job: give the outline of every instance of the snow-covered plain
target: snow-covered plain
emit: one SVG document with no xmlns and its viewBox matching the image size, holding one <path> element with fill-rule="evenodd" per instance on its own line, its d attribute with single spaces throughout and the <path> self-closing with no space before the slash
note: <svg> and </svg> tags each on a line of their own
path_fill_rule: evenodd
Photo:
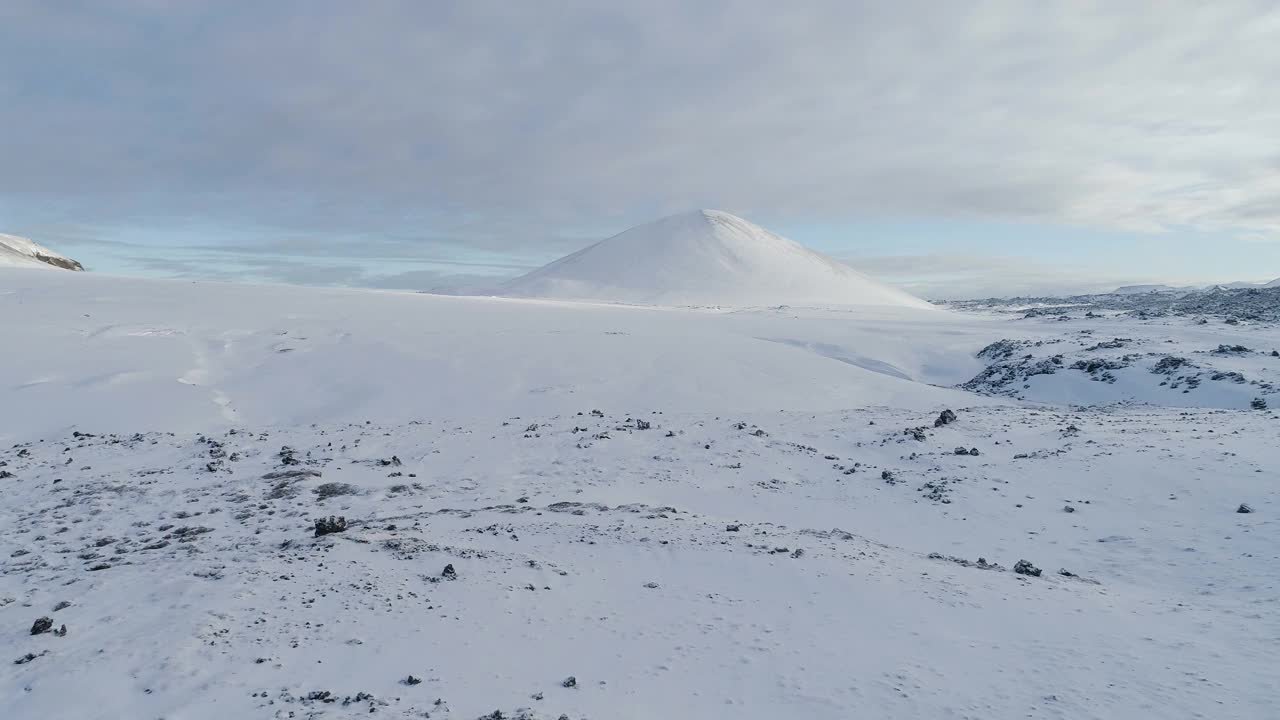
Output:
<svg viewBox="0 0 1280 720">
<path fill-rule="evenodd" d="M 1069 311 L 1038 316 L 892 307 L 675 308 L 159 281 L 0 269 L 0 489 L 0 642 L 15 663 L 0 675 L 0 718 L 432 717 L 629 718 L 1269 718 L 1280 702 L 1275 669 L 1280 645 L 1276 382 L 1280 333 L 1275 323 Z M 344 516 L 346 531 L 314 537 L 315 519 Z M 1168 355 L 1188 358 L 1172 375 L 1151 371 Z M 1011 571 L 1024 558 L 1044 571 L 1037 577 Z M 52 620 L 51 632 L 29 634 L 40 617 Z M 955 410 L 956 421 L 934 427 L 942 409 Z"/>
</svg>

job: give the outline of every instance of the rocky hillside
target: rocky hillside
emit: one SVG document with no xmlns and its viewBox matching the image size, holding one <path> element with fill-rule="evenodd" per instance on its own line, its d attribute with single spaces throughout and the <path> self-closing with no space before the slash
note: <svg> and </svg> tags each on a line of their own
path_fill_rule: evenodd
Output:
<svg viewBox="0 0 1280 720">
<path fill-rule="evenodd" d="M 36 243 L 27 238 L 0 233 L 0 266 L 32 266 L 36 267 L 49 266 L 76 271 L 84 271 L 81 263 Z"/>
</svg>

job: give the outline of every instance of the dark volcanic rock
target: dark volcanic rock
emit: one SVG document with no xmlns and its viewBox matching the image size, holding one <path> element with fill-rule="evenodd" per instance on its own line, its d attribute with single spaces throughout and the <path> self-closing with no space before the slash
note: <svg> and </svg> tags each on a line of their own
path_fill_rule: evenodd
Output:
<svg viewBox="0 0 1280 720">
<path fill-rule="evenodd" d="M 1013 571 L 1016 573 L 1029 576 L 1039 577 L 1042 571 L 1031 563 L 1025 559 L 1021 559 L 1013 566 Z"/>
<path fill-rule="evenodd" d="M 330 516 L 326 518 L 315 519 L 315 537 L 320 537 L 327 534 L 343 532 L 347 529 L 348 525 L 345 517 L 338 517 Z"/>
</svg>

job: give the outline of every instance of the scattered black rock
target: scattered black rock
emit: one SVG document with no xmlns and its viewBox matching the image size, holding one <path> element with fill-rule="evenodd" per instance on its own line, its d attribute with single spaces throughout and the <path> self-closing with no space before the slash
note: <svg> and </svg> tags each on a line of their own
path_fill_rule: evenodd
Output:
<svg viewBox="0 0 1280 720">
<path fill-rule="evenodd" d="M 1100 585 L 1099 581 L 1079 575 L 1064 568 L 1060 568 L 1057 572 L 1058 575 L 1063 577 L 1070 578 L 1077 581 L 1092 585 Z"/>
<path fill-rule="evenodd" d="M 1110 371 L 1126 368 L 1128 364 L 1122 360 L 1116 360 L 1100 358 L 1086 360 L 1082 359 L 1072 364 L 1070 368 L 1084 371 L 1091 375 L 1091 379 L 1111 383 L 1115 382 L 1116 378 Z"/>
<path fill-rule="evenodd" d="M 1085 349 L 1087 351 L 1094 351 L 1106 349 L 1118 349 L 1124 347 L 1129 343 L 1132 342 L 1132 338 L 1114 338 L 1112 341 L 1100 342 Z"/>
<path fill-rule="evenodd" d="M 1021 559 L 1013 566 L 1013 572 L 1024 575 L 1037 577 L 1041 576 L 1041 570 L 1025 559 Z"/>
<path fill-rule="evenodd" d="M 32 653 L 27 653 L 14 661 L 14 665 L 22 665 L 30 662 L 37 658 L 47 654 L 47 650 L 38 654 Z"/>
<path fill-rule="evenodd" d="M 1236 512 L 1242 514 L 1246 514 L 1254 512 L 1253 508 L 1249 505 L 1242 502 L 1238 507 Z"/>
<path fill-rule="evenodd" d="M 411 686 L 417 685 L 421 683 L 422 679 L 409 674 L 402 682 L 404 685 Z"/>
<path fill-rule="evenodd" d="M 1230 345 L 1220 344 L 1215 350 L 1211 351 L 1214 354 L 1220 354 L 1224 355 L 1229 354 L 1245 354 L 1250 353 L 1253 351 L 1244 345 Z"/>
<path fill-rule="evenodd" d="M 457 574 L 454 566 L 450 563 L 445 566 L 441 574 L 441 577 L 447 580 L 457 580 Z"/>
<path fill-rule="evenodd" d="M 348 495 L 354 495 L 359 493 L 359 489 L 355 486 L 348 483 L 334 482 L 330 482 L 319 485 L 312 490 L 317 496 L 317 500 L 322 501 L 334 497 Z"/>
<path fill-rule="evenodd" d="M 941 427 L 949 424 L 957 420 L 957 416 L 955 412 L 949 409 L 944 409 L 934 423 L 934 427 Z"/>
<path fill-rule="evenodd" d="M 1168 375 L 1179 368 L 1190 365 L 1190 361 L 1185 358 L 1176 356 L 1165 356 L 1158 361 L 1151 369 L 1151 373 Z"/>
<path fill-rule="evenodd" d="M 71 606 L 71 603 L 67 601 L 60 601 L 53 607 L 53 611 L 56 612 Z"/>
<path fill-rule="evenodd" d="M 338 517 L 330 516 L 327 518 L 319 518 L 314 521 L 314 536 L 319 537 L 330 534 L 343 532 L 349 527 L 345 517 Z"/>
<path fill-rule="evenodd" d="M 651 581 L 644 584 L 644 587 L 650 589 L 657 589 L 659 586 L 659 584 Z"/>
<path fill-rule="evenodd" d="M 282 465 L 297 465 L 302 462 L 296 458 L 296 450 L 288 446 L 282 446 L 278 454 L 278 457 Z"/>
<path fill-rule="evenodd" d="M 320 471 L 312 469 L 291 469 L 268 472 L 261 477 L 266 480 L 296 480 L 308 477 L 319 477 L 323 474 Z"/>
<path fill-rule="evenodd" d="M 1256 410 L 1268 410 L 1268 403 L 1264 398 L 1258 397 L 1251 400 L 1250 405 L 1251 409 Z"/>
<path fill-rule="evenodd" d="M 970 561 L 966 559 L 954 556 L 934 552 L 929 554 L 927 557 L 934 560 L 941 560 L 954 563 L 966 567 L 970 567 L 987 570 L 1004 571 L 1003 567 L 995 563 L 990 563 L 983 557 L 979 557 L 976 561 Z"/>
<path fill-rule="evenodd" d="M 573 688 L 577 686 L 577 681 L 575 676 L 570 676 L 561 682 L 562 687 L 569 688 Z"/>
<path fill-rule="evenodd" d="M 49 632 L 53 627 L 53 620 L 48 617 L 41 617 L 34 622 L 30 630 L 30 635 L 37 635 Z"/>
<path fill-rule="evenodd" d="M 1066 505 L 1065 507 L 1064 505 L 1063 511 L 1067 513 L 1072 513 L 1076 512 L 1076 508 L 1070 505 Z"/>
<path fill-rule="evenodd" d="M 65 637 L 68 633 L 66 624 L 62 624 L 59 629 L 53 630 L 53 634 L 58 637 Z"/>
<path fill-rule="evenodd" d="M 740 525 L 736 524 L 731 524 L 726 526 L 725 530 L 728 532 L 740 532 Z"/>
</svg>

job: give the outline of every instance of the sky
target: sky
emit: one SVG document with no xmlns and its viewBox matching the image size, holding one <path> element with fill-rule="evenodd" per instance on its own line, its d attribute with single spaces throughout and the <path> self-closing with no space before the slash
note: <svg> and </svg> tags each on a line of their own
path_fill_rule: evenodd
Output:
<svg viewBox="0 0 1280 720">
<path fill-rule="evenodd" d="M 407 288 L 486 287 L 639 223 L 698 207 L 727 210 L 925 296 L 938 298 L 1096 290 L 1140 282 L 1266 281 L 1280 275 L 1280 6 L 1273 2 L 1089 2 L 670 0 L 431 0 L 95 0 L 6 0 L 0 4 L 0 231 L 28 236 L 102 272 L 288 283 Z"/>
</svg>

